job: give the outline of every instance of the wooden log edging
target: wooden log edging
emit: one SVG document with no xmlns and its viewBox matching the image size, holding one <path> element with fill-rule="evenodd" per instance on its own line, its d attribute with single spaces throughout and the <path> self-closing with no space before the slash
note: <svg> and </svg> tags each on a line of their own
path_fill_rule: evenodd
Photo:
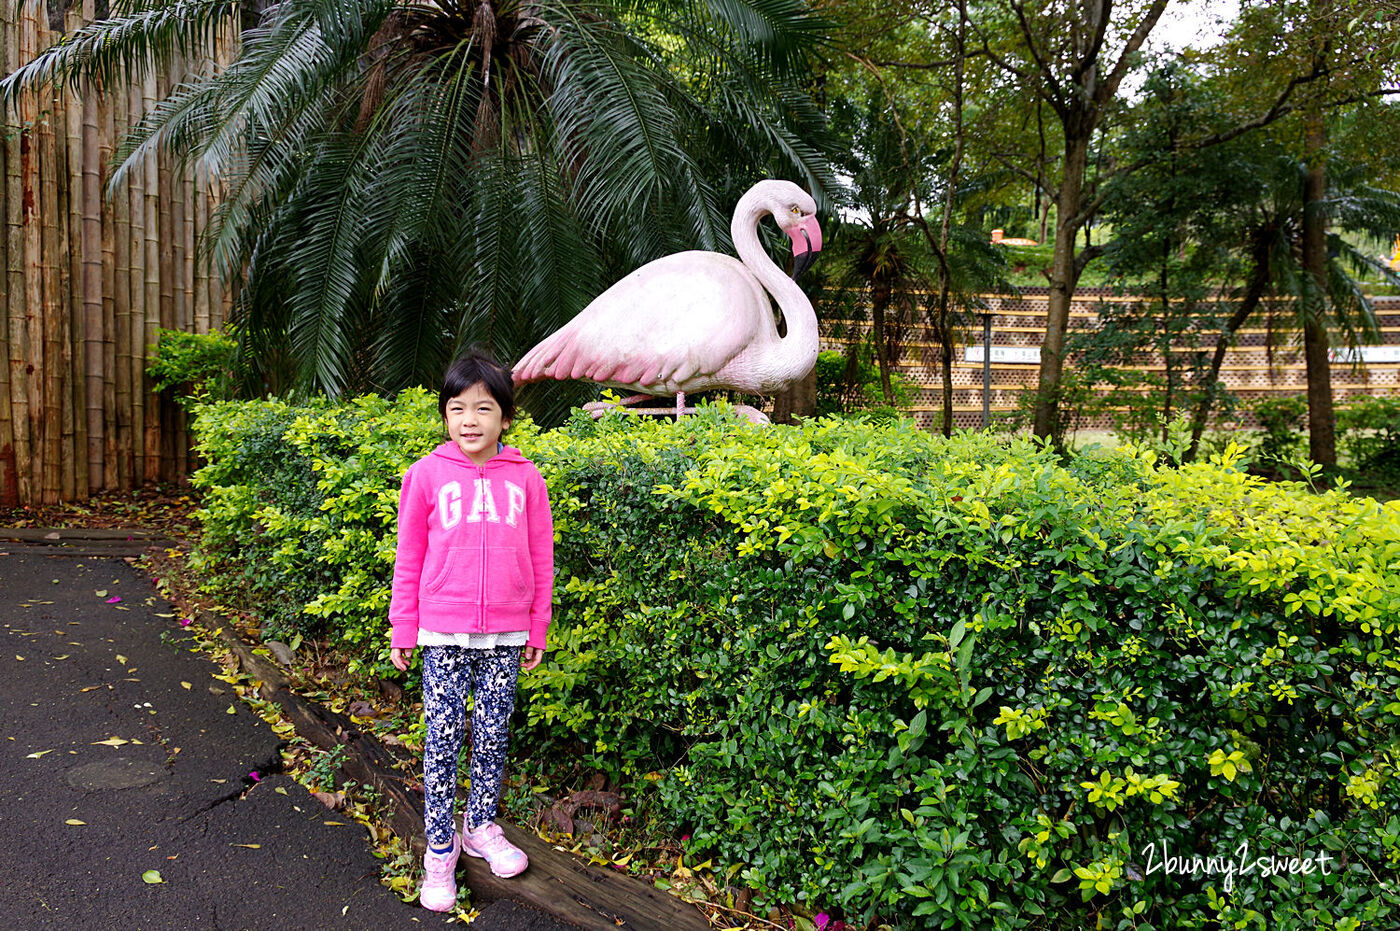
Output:
<svg viewBox="0 0 1400 931">
<path fill-rule="evenodd" d="M 501 823 L 506 836 L 529 856 L 530 868 L 518 877 L 503 879 L 494 876 L 480 859 L 463 856 L 459 869 L 465 868 L 466 880 L 475 900 L 490 902 L 504 897 L 546 912 L 589 931 L 655 931 L 707 931 L 710 925 L 699 909 L 632 876 L 593 867 L 513 824 Z M 208 629 L 215 630 L 237 659 L 240 669 L 252 677 L 259 697 L 277 704 L 300 736 L 322 749 L 342 746 L 346 757 L 340 771 L 361 784 L 375 787 L 392 808 L 388 826 L 420 852 L 423 846 L 422 796 L 409 788 L 406 778 L 394 769 L 388 752 L 349 718 L 294 693 L 282 668 L 253 652 L 253 648 L 216 619 L 196 611 L 196 620 Z"/>
<path fill-rule="evenodd" d="M 116 558 L 141 556 L 154 547 L 172 547 L 176 542 L 160 534 L 137 530 L 80 528 L 0 528 L 0 549 L 38 551 L 47 556 Z"/>
</svg>

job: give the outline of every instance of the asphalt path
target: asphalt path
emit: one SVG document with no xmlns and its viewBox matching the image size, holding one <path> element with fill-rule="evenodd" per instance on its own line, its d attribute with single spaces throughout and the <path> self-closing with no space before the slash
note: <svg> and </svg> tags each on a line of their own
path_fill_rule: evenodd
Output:
<svg viewBox="0 0 1400 931">
<path fill-rule="evenodd" d="M 281 740 L 216 676 L 223 671 L 191 647 L 191 640 L 145 576 L 122 559 L 66 557 L 0 551 L 0 848 L 0 923 L 15 929 L 221 929 L 392 929 L 442 926 L 446 918 L 401 901 L 378 881 L 379 861 L 371 855 L 366 829 L 343 815 L 329 811 L 293 780 L 277 773 Z M 489 905 L 471 926 L 480 931 L 551 931 L 572 927 L 506 900 Z"/>
</svg>

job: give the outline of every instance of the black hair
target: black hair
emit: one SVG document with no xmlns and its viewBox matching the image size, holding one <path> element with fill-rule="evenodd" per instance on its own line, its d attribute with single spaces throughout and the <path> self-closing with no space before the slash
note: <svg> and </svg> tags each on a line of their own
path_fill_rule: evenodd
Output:
<svg viewBox="0 0 1400 931">
<path fill-rule="evenodd" d="M 481 383 L 500 407 L 503 421 L 510 422 L 515 419 L 514 387 L 510 372 L 503 368 L 487 353 L 478 349 L 473 349 L 452 363 L 445 372 L 439 402 L 440 415 L 445 419 L 447 403 L 477 383 Z"/>
</svg>

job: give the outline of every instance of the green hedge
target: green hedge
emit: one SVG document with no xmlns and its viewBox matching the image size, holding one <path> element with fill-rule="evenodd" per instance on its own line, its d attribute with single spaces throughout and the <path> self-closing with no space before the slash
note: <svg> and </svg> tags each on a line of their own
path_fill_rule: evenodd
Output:
<svg viewBox="0 0 1400 931">
<path fill-rule="evenodd" d="M 1098 452 L 1064 463 L 1030 442 L 970 434 L 944 440 L 907 426 L 835 419 L 759 430 L 713 408 L 676 425 L 613 417 L 539 434 L 524 423 L 511 436 L 540 466 L 550 486 L 557 532 L 556 622 L 547 663 L 524 680 L 517 748 L 583 744 L 598 763 L 657 793 L 694 850 L 736 867 L 737 880 L 775 899 L 907 927 L 1395 927 L 1400 920 L 1400 780 L 1395 776 L 1400 715 L 1400 506 L 1258 480 L 1239 469 L 1236 449 L 1208 464 L 1162 469 L 1143 451 Z M 432 397 L 411 391 L 398 398 L 296 408 L 274 403 L 213 404 L 199 410 L 206 535 L 202 563 L 219 583 L 253 594 L 271 633 L 337 636 L 369 667 L 385 669 L 387 594 L 399 473 L 441 437 Z M 1165 855 L 1246 859 L 1255 868 L 1236 877 L 1162 866 Z M 1310 858 L 1308 874 L 1265 876 L 1259 857 Z"/>
</svg>

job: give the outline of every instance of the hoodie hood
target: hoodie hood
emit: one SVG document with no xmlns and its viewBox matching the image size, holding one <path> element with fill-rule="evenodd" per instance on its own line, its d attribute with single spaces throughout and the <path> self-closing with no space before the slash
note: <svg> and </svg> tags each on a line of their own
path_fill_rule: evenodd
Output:
<svg viewBox="0 0 1400 931">
<path fill-rule="evenodd" d="M 449 441 L 443 443 L 433 450 L 430 456 L 443 458 L 468 468 L 479 468 L 462 451 L 456 443 Z M 508 464 L 526 464 L 531 462 L 516 448 L 505 444 L 498 453 L 481 468 L 490 468 Z"/>
</svg>

